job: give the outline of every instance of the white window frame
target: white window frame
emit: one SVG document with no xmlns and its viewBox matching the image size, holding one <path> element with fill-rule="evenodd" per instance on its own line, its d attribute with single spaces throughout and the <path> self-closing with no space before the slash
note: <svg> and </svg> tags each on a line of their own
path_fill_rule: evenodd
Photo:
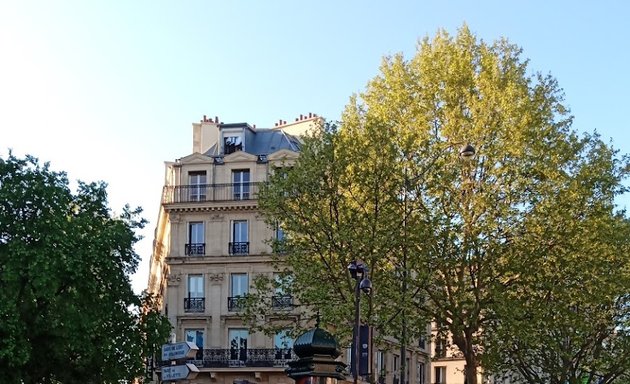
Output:
<svg viewBox="0 0 630 384">
<path fill-rule="evenodd" d="M 221 138 L 221 149 L 223 154 L 226 155 L 237 152 L 239 151 L 235 150 L 234 152 L 227 153 L 225 146 L 226 139 L 234 137 L 235 138 L 240 139 L 240 143 L 241 147 L 240 151 L 246 151 L 245 144 L 245 140 L 244 133 L 242 129 L 238 129 L 236 130 L 228 130 L 222 131 Z"/>
<path fill-rule="evenodd" d="M 188 171 L 189 197 L 189 201 L 206 201 L 206 195 L 207 175 L 206 171 Z"/>
</svg>

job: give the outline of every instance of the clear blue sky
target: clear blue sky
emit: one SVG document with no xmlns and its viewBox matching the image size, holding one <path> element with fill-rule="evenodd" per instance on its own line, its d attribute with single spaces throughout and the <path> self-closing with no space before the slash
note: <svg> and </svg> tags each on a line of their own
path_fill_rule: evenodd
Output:
<svg viewBox="0 0 630 384">
<path fill-rule="evenodd" d="M 53 1 L 5 0 L 0 3 L 0 155 L 12 148 L 17 155 L 31 154 L 51 163 L 54 169 L 67 171 L 71 179 L 107 181 L 111 207 L 118 212 L 125 203 L 143 207 L 149 223 L 137 248 L 143 260 L 132 282 L 137 292 L 146 285 L 149 261 L 164 172 L 163 163 L 192 153 L 192 124 L 205 114 L 229 122 L 248 122 L 262 128 L 271 126 L 279 119 L 292 120 L 301 113 L 313 112 L 331 119 L 337 118 L 352 93 L 361 92 L 368 80 L 377 75 L 382 56 L 402 52 L 410 58 L 418 40 L 443 28 L 453 34 L 465 23 L 481 38 L 489 42 L 503 36 L 522 47 L 532 70 L 551 73 L 565 90 L 566 102 L 575 116 L 574 128 L 580 131 L 598 131 L 624 153 L 630 153 L 628 122 L 630 82 L 629 1 L 506 1 L 463 0 L 387 1 L 149 1 L 97 0 Z"/>
</svg>

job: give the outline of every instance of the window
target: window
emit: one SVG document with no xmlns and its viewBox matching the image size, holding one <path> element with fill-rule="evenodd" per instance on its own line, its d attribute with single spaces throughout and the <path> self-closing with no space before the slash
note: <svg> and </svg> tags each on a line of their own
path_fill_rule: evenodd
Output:
<svg viewBox="0 0 630 384">
<path fill-rule="evenodd" d="M 442 366 L 436 366 L 434 369 L 434 384 L 446 384 L 446 367 Z"/>
<path fill-rule="evenodd" d="M 280 224 L 278 224 L 280 223 L 276 224 L 275 233 L 275 239 L 277 242 L 281 242 L 284 241 L 285 237 L 285 233 L 284 230 Z"/>
<path fill-rule="evenodd" d="M 275 334 L 274 339 L 274 347 L 276 350 L 275 360 L 292 360 L 291 352 L 293 345 L 293 338 L 290 336 L 288 328 L 280 331 Z M 283 365 L 280 362 L 279 365 Z"/>
<path fill-rule="evenodd" d="M 419 348 L 424 349 L 426 349 L 426 338 L 425 336 L 421 336 L 419 339 L 419 343 L 418 344 Z"/>
<path fill-rule="evenodd" d="M 232 311 L 236 311 L 241 310 L 243 297 L 246 296 L 248 292 L 248 275 L 245 273 L 232 273 L 230 276 L 230 296 L 228 299 L 228 310 Z"/>
<path fill-rule="evenodd" d="M 249 254 L 248 227 L 248 222 L 245 220 L 236 220 L 232 222 L 232 241 L 229 245 L 229 254 L 234 255 L 245 255 Z"/>
<path fill-rule="evenodd" d="M 188 276 L 188 295 L 184 300 L 185 312 L 204 312 L 205 308 L 204 285 L 203 275 L 199 274 L 192 274 Z"/>
<path fill-rule="evenodd" d="M 247 358 L 248 329 L 234 328 L 236 329 L 228 329 L 228 335 L 230 354 L 230 365 L 235 366 L 243 366 Z"/>
<path fill-rule="evenodd" d="M 197 171 L 195 172 L 189 172 L 189 201 L 206 201 L 206 171 Z"/>
<path fill-rule="evenodd" d="M 204 230 L 204 222 L 190 222 L 188 226 L 188 242 L 185 247 L 185 254 L 190 256 L 201 255 L 201 256 L 205 255 Z"/>
<path fill-rule="evenodd" d="M 425 380 L 426 372 L 425 374 L 426 368 L 424 362 L 418 362 L 417 365 L 417 375 L 416 380 L 418 384 L 425 384 Z"/>
<path fill-rule="evenodd" d="M 446 357 L 447 344 L 446 337 L 444 336 L 439 335 L 436 337 L 435 344 L 435 357 L 438 358 L 442 358 Z"/>
<path fill-rule="evenodd" d="M 229 135 L 224 135 L 223 140 L 223 147 L 225 155 L 233 153 L 237 151 L 242 151 L 243 149 L 242 139 L 240 135 L 234 134 Z"/>
<path fill-rule="evenodd" d="M 250 197 L 250 170 L 232 170 L 233 196 L 233 200 L 248 200 Z"/>
<path fill-rule="evenodd" d="M 196 359 L 201 361 L 203 358 L 204 336 L 204 329 L 185 329 L 185 337 L 186 341 L 195 343 L 198 348 Z"/>
<path fill-rule="evenodd" d="M 385 383 L 386 373 L 386 367 L 385 352 L 381 350 L 378 350 L 376 354 L 376 369 L 377 381 L 379 384 L 383 384 Z"/>
<path fill-rule="evenodd" d="M 276 273 L 274 276 L 275 284 L 275 289 L 274 296 L 272 296 L 272 304 L 273 308 L 278 309 L 293 309 L 293 299 L 291 294 L 290 296 L 290 286 L 292 282 L 292 276 Z"/>
<path fill-rule="evenodd" d="M 393 359 L 393 383 L 395 384 L 399 384 L 400 366 L 400 357 L 394 354 Z"/>
</svg>

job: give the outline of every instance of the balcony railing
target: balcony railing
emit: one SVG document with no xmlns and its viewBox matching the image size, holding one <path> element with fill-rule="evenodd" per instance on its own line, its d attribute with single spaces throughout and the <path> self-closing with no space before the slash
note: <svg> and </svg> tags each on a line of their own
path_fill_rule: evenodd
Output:
<svg viewBox="0 0 630 384">
<path fill-rule="evenodd" d="M 184 311 L 186 312 L 197 313 L 201 313 L 205 311 L 205 298 L 184 298 Z"/>
<path fill-rule="evenodd" d="M 185 255 L 190 256 L 204 256 L 205 254 L 205 243 L 192 243 L 190 244 L 185 244 Z"/>
<path fill-rule="evenodd" d="M 277 296 L 272 296 L 272 307 L 275 309 L 292 309 L 293 307 L 293 297 L 289 295 L 281 295 Z"/>
<path fill-rule="evenodd" d="M 248 255 L 249 253 L 249 242 L 230 242 L 228 246 L 228 253 L 231 255 Z"/>
<path fill-rule="evenodd" d="M 203 349 L 203 354 L 202 359 L 196 359 L 189 361 L 200 367 L 209 368 L 246 367 L 275 367 L 284 368 L 288 366 L 288 362 L 296 358 L 291 348 L 281 349 L 277 348 L 265 349 L 245 349 Z"/>
<path fill-rule="evenodd" d="M 163 187 L 163 195 L 162 202 L 166 204 L 175 203 L 204 202 L 209 201 L 213 202 L 228 201 L 248 200 L 257 198 L 260 183 L 256 182 L 251 182 L 247 183 L 211 184 L 168 186 Z"/>
<path fill-rule="evenodd" d="M 228 311 L 231 311 L 236 312 L 242 310 L 244 306 L 246 297 L 242 296 L 235 296 L 233 297 L 228 297 Z"/>
</svg>

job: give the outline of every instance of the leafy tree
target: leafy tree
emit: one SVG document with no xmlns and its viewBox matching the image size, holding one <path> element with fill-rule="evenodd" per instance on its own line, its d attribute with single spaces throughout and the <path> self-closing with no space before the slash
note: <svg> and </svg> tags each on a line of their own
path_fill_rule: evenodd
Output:
<svg viewBox="0 0 630 384">
<path fill-rule="evenodd" d="M 341 333 L 352 328 L 354 282 L 344 269 L 350 261 L 360 259 L 368 265 L 375 290 L 370 300 L 364 300 L 363 317 L 383 334 L 396 336 L 403 345 L 418 334 L 423 319 L 433 319 L 466 359 L 466 383 L 475 384 L 482 361 L 490 370 L 502 354 L 512 353 L 491 335 L 499 331 L 507 337 L 517 319 L 505 315 L 515 308 L 527 308 L 527 294 L 543 297 L 550 281 L 557 283 L 556 304 L 572 306 L 567 297 L 580 297 L 579 308 L 595 307 L 606 294 L 617 299 L 625 282 L 625 267 L 612 271 L 606 257 L 615 254 L 615 265 L 627 265 L 628 238 L 616 232 L 625 226 L 625 216 L 614 212 L 613 198 L 624 192 L 622 184 L 627 172 L 627 161 L 595 135 L 578 135 L 571 127 L 572 118 L 563 103 L 563 94 L 553 76 L 530 72 L 519 48 L 504 39 L 489 44 L 476 38 L 465 25 L 454 37 L 441 30 L 434 38 L 420 41 L 415 57 L 407 60 L 401 55 L 385 58 L 379 75 L 369 82 L 365 91 L 351 98 L 338 129 L 325 129 L 304 141 L 301 154 L 289 170 L 272 178 L 269 186 L 261 191 L 259 205 L 270 224 L 280 222 L 289 234 L 284 253 L 276 257 L 277 267 L 293 274 L 293 293 L 301 304 L 316 305 L 325 321 Z M 271 318 L 264 297 L 273 281 L 261 279 L 249 317 L 267 321 Z M 608 281 L 590 297 L 578 283 L 593 273 L 592 283 Z M 460 156 L 460 147 L 469 144 L 477 150 L 474 158 L 466 160 Z M 570 276 L 568 267 L 553 269 L 554 262 L 580 269 Z M 608 280 L 600 276 L 606 272 L 614 275 Z M 539 322 L 553 329 L 557 324 Z M 551 331 L 547 337 L 559 337 Z M 538 370 L 552 369 L 539 365 Z"/>
<path fill-rule="evenodd" d="M 630 222 L 623 212 L 614 213 L 614 197 L 621 192 L 619 164 L 612 151 L 595 137 L 584 143 L 590 145 L 588 158 L 578 159 L 571 170 L 571 176 L 565 179 L 566 184 L 555 191 L 555 199 L 537 206 L 538 213 L 531 217 L 528 226 L 532 235 L 524 245 L 535 258 L 534 272 L 524 276 L 514 290 L 499 298 L 504 301 L 497 309 L 500 313 L 486 347 L 487 369 L 510 375 L 512 381 L 522 381 L 530 383 L 610 383 L 626 380 L 630 369 L 630 294 L 630 275 L 628 269 L 630 254 Z"/>
<path fill-rule="evenodd" d="M 131 210 L 127 206 L 119 217 L 113 217 L 107 205 L 106 187 L 104 183 L 78 183 L 77 193 L 72 193 L 65 173 L 52 171 L 47 163 L 42 165 L 32 156 L 20 159 L 10 153 L 6 159 L 0 159 L 0 318 L 0 381 L 7 383 L 113 383 L 132 380 L 142 374 L 142 354 L 163 330 L 153 316 L 154 312 L 149 307 L 145 313 L 139 313 L 140 298 L 133 293 L 128 276 L 136 270 L 138 259 L 132 245 L 139 239 L 134 230 L 143 226 L 145 221 L 139 218 L 140 209 Z"/>
</svg>

